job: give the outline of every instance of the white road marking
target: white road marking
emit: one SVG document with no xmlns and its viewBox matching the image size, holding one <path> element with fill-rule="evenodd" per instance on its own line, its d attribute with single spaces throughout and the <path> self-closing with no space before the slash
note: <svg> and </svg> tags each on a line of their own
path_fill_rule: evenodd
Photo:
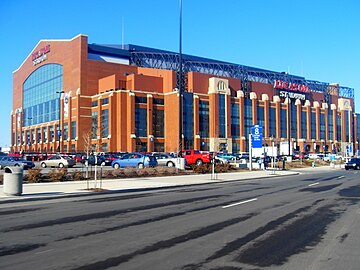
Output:
<svg viewBox="0 0 360 270">
<path fill-rule="evenodd" d="M 223 209 L 239 205 L 247 203 L 254 201 L 258 200 L 256 199 L 258 198 L 255 198 L 251 199 L 244 201 L 228 205 L 222 207 Z"/>
<path fill-rule="evenodd" d="M 344 178 L 344 176 L 339 176 L 338 179 Z"/>
<path fill-rule="evenodd" d="M 309 187 L 314 186 L 319 184 L 319 182 L 315 182 L 317 183 L 310 184 L 308 185 Z"/>
<path fill-rule="evenodd" d="M 50 249 L 48 250 L 43 251 L 39 252 L 34 253 L 36 254 L 41 254 L 49 252 L 55 249 Z"/>
</svg>

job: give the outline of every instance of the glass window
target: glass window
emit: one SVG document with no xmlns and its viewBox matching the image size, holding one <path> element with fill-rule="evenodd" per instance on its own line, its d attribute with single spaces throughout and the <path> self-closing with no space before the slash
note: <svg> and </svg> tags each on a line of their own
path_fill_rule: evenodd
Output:
<svg viewBox="0 0 360 270">
<path fill-rule="evenodd" d="M 296 139 L 297 137 L 297 109 L 295 104 L 291 103 L 290 102 L 291 119 L 291 137 Z"/>
<path fill-rule="evenodd" d="M 239 138 L 240 136 L 240 121 L 239 108 L 239 104 L 233 103 L 231 105 L 231 134 L 233 138 Z"/>
<path fill-rule="evenodd" d="M 165 143 L 157 142 L 155 140 L 154 145 L 154 151 L 157 152 L 163 152 L 165 151 L 164 144 Z"/>
<path fill-rule="evenodd" d="M 320 139 L 326 140 L 324 139 L 326 139 L 325 136 L 326 131 L 325 128 L 325 117 L 324 113 L 320 113 Z"/>
<path fill-rule="evenodd" d="M 104 105 L 109 104 L 109 98 L 103 98 L 105 99 L 101 99 L 101 104 Z"/>
<path fill-rule="evenodd" d="M 101 144 L 102 152 L 108 152 L 108 143 L 103 143 Z"/>
<path fill-rule="evenodd" d="M 51 142 L 54 141 L 55 137 L 53 136 L 55 136 L 54 131 L 54 126 L 50 126 L 50 140 Z"/>
<path fill-rule="evenodd" d="M 280 133 L 282 134 L 280 134 L 282 138 L 286 138 L 288 137 L 287 134 L 287 110 L 282 108 L 280 110 Z"/>
<path fill-rule="evenodd" d="M 64 123 L 64 128 L 63 126 L 64 132 L 63 139 L 66 140 L 68 139 L 68 123 L 66 123 L 68 122 Z"/>
<path fill-rule="evenodd" d="M 135 103 L 138 104 L 147 104 L 147 97 L 137 96 L 135 96 Z"/>
<path fill-rule="evenodd" d="M 97 111 L 93 111 L 92 114 L 92 139 L 97 139 L 98 133 L 98 113 Z"/>
<path fill-rule="evenodd" d="M 218 97 L 218 102 L 219 120 L 219 137 L 221 138 L 225 138 L 226 136 L 226 116 L 225 99 L 225 95 L 223 94 L 219 94 Z"/>
<path fill-rule="evenodd" d="M 236 153 L 240 152 L 240 143 L 238 143 L 233 140 L 232 145 L 232 153 Z"/>
<path fill-rule="evenodd" d="M 71 152 L 76 152 L 75 144 L 71 144 Z"/>
<path fill-rule="evenodd" d="M 257 115 L 258 125 L 263 127 L 263 129 L 265 128 L 264 113 L 264 107 L 262 107 L 258 106 L 257 109 Z"/>
<path fill-rule="evenodd" d="M 76 121 L 72 121 L 74 122 L 71 122 L 71 139 L 75 139 L 77 137 L 76 130 Z"/>
<path fill-rule="evenodd" d="M 274 138 L 276 137 L 276 108 L 274 108 L 270 107 L 269 112 L 269 130 L 270 134 L 269 135 Z"/>
<path fill-rule="evenodd" d="M 339 141 L 340 143 L 341 139 L 341 115 L 337 114 L 336 117 L 337 134 L 337 141 Z"/>
<path fill-rule="evenodd" d="M 307 113 L 306 111 L 302 111 L 301 114 L 301 134 L 303 135 L 301 135 L 303 139 L 307 139 Z"/>
<path fill-rule="evenodd" d="M 147 137 L 147 109 L 145 108 L 136 107 L 135 110 L 135 133 L 137 137 Z"/>
<path fill-rule="evenodd" d="M 106 109 L 101 111 L 101 135 L 103 139 L 109 135 L 109 116 L 108 109 Z"/>
<path fill-rule="evenodd" d="M 317 139 L 316 136 L 316 112 L 311 112 L 311 139 Z"/>
<path fill-rule="evenodd" d="M 23 98 L 24 126 L 28 126 L 50 121 L 58 120 L 60 111 L 59 112 L 60 94 L 56 92 L 62 91 L 63 87 L 63 69 L 62 65 L 56 64 L 46 64 L 35 70 L 25 81 L 23 85 Z"/>
<path fill-rule="evenodd" d="M 93 107 L 97 107 L 98 105 L 98 100 L 95 100 L 94 102 L 93 100 L 91 106 Z"/>
<path fill-rule="evenodd" d="M 207 101 L 201 101 L 200 99 L 199 104 L 199 134 L 201 138 L 208 138 L 209 136 L 209 102 Z"/>
<path fill-rule="evenodd" d="M 345 127 L 344 125 L 346 137 L 346 142 L 349 142 L 350 138 L 349 128 L 350 126 L 350 116 L 348 111 L 345 111 Z"/>
<path fill-rule="evenodd" d="M 333 128 L 333 112 L 332 110 L 328 110 L 328 124 L 329 140 L 334 140 L 333 135 L 334 137 Z"/>
<path fill-rule="evenodd" d="M 187 92 L 183 93 L 183 124 L 184 144 L 184 148 L 187 149 L 192 149 L 193 147 L 194 137 L 193 116 L 193 94 L 191 93 L 185 93 Z"/>
<path fill-rule="evenodd" d="M 159 137 L 163 138 L 164 136 L 164 110 L 159 110 L 155 108 L 153 108 L 153 125 L 152 130 L 153 128 L 153 133 L 154 137 Z"/>
<path fill-rule="evenodd" d="M 252 115 L 252 102 L 250 99 L 246 98 L 244 99 L 244 103 L 245 109 L 244 107 L 245 115 L 245 119 L 244 131 L 244 135 L 246 139 L 246 151 L 249 151 L 249 143 L 248 136 L 251 132 L 252 124 L 253 126 Z"/>
<path fill-rule="evenodd" d="M 153 104 L 158 105 L 164 105 L 164 99 L 160 98 L 154 98 L 153 100 Z"/>
<path fill-rule="evenodd" d="M 359 143 L 360 139 L 360 114 L 356 114 L 356 128 L 357 140 Z M 360 145 L 359 146 L 360 148 Z"/>
<path fill-rule="evenodd" d="M 147 142 L 142 142 L 141 140 L 137 139 L 136 140 L 136 152 L 147 152 Z"/>
</svg>

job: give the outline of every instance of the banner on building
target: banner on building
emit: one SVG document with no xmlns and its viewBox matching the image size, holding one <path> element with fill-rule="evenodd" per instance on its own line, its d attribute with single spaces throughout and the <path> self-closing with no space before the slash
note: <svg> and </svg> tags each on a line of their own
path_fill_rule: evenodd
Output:
<svg viewBox="0 0 360 270">
<path fill-rule="evenodd" d="M 64 96 L 64 118 L 67 118 L 69 114 L 69 97 L 68 93 L 65 93 Z"/>
</svg>

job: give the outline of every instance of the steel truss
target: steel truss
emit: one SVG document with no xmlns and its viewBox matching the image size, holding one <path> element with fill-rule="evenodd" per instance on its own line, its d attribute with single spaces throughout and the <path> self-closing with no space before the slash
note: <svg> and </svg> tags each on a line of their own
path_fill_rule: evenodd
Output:
<svg viewBox="0 0 360 270">
<path fill-rule="evenodd" d="M 305 78 L 288 74 L 284 72 L 274 72 L 250 67 L 246 66 L 217 61 L 212 62 L 204 61 L 200 58 L 183 55 L 182 62 L 183 79 L 182 83 L 183 89 L 187 89 L 187 72 L 197 72 L 219 76 L 235 78 L 240 79 L 242 83 L 242 91 L 250 91 L 247 82 L 253 81 L 270 84 L 274 84 L 275 80 L 279 80 L 309 86 L 310 91 L 324 93 L 325 102 L 330 102 L 330 95 L 337 91 L 340 97 L 354 98 L 354 88 L 332 85 L 322 82 L 310 80 L 306 80 Z M 179 80 L 180 60 L 179 54 L 175 53 L 159 52 L 148 52 L 130 51 L 130 64 L 138 66 L 159 69 L 173 70 L 177 72 L 177 87 L 179 88 L 180 84 Z M 189 58 L 194 58 L 194 60 Z"/>
</svg>

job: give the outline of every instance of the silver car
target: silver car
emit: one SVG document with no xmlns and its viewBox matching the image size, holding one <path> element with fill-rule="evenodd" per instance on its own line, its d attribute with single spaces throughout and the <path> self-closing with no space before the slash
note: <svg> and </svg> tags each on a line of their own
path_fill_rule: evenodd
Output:
<svg viewBox="0 0 360 270">
<path fill-rule="evenodd" d="M 33 162 L 22 159 L 17 157 L 5 156 L 1 156 L 0 159 L 0 169 L 2 169 L 7 166 L 18 166 L 24 168 L 22 169 L 27 169 L 35 167 L 35 165 Z"/>
<path fill-rule="evenodd" d="M 158 166 L 161 166 L 174 167 L 177 161 L 177 158 L 175 158 L 169 155 L 165 154 L 156 153 L 152 155 L 156 158 L 156 159 L 158 163 Z"/>
<path fill-rule="evenodd" d="M 75 160 L 74 160 L 67 156 L 54 155 L 47 160 L 42 161 L 40 164 L 42 168 L 51 167 L 57 167 L 61 168 L 66 167 L 70 167 L 68 168 L 75 166 L 76 163 Z"/>
</svg>

